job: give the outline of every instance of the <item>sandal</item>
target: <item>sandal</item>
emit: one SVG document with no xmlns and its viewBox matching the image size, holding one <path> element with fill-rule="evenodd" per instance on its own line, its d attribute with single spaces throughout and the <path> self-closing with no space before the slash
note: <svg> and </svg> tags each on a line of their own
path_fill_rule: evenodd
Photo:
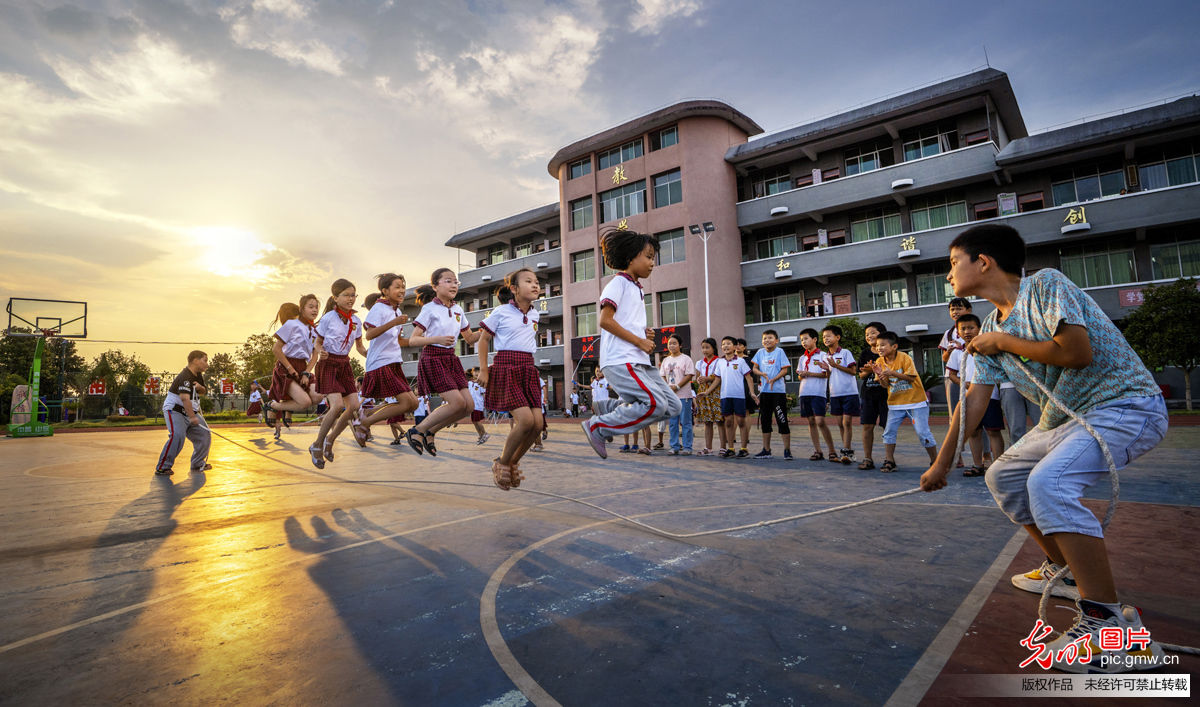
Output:
<svg viewBox="0 0 1200 707">
<path fill-rule="evenodd" d="M 312 464 L 319 469 L 323 469 L 326 464 L 321 452 L 321 448 L 315 445 L 311 445 L 308 449 L 310 453 Z"/>
<path fill-rule="evenodd" d="M 521 482 L 525 477 L 516 464 L 512 464 L 510 468 L 511 481 L 510 482 L 512 488 L 518 488 Z"/>
<path fill-rule="evenodd" d="M 965 469 L 962 474 L 965 477 L 977 477 L 984 476 L 986 472 L 985 467 L 978 465 L 974 465 Z"/>
<path fill-rule="evenodd" d="M 832 463 L 838 464 L 842 463 L 840 458 L 837 454 L 831 453 L 827 459 Z"/>
<path fill-rule="evenodd" d="M 436 449 L 433 438 L 433 433 L 422 433 L 418 432 L 421 438 L 425 450 L 428 451 L 431 456 L 436 456 Z"/>
<path fill-rule="evenodd" d="M 323 448 L 323 455 L 326 460 L 330 462 L 334 462 L 334 455 L 332 447 L 332 443 L 326 442 Z"/>
<path fill-rule="evenodd" d="M 651 449 L 647 447 L 642 447 L 637 450 L 638 455 L 639 454 L 650 456 L 652 453 Z"/>
<path fill-rule="evenodd" d="M 492 468 L 494 484 L 499 488 L 506 491 L 512 489 L 512 470 L 510 466 L 501 464 L 499 458 L 495 458 L 493 462 Z"/>
<path fill-rule="evenodd" d="M 818 461 L 824 459 L 823 453 L 819 451 L 815 451 L 809 458 L 810 461 Z"/>
<path fill-rule="evenodd" d="M 897 467 L 895 462 L 891 460 L 885 460 L 880 467 L 880 471 L 883 473 L 890 473 L 895 472 Z"/>
<path fill-rule="evenodd" d="M 421 441 L 415 438 L 419 434 L 415 428 L 416 427 L 411 427 L 405 434 L 406 442 L 421 456 L 424 452 L 424 448 Z"/>
<path fill-rule="evenodd" d="M 867 470 L 875 468 L 872 458 L 864 458 L 860 464 L 858 465 L 858 469 L 863 470 Z"/>
</svg>

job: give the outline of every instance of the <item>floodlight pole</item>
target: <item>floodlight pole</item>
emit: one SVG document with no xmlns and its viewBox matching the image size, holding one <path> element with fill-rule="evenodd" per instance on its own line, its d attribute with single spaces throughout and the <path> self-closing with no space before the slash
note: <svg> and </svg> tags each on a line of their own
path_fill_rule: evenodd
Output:
<svg viewBox="0 0 1200 707">
<path fill-rule="evenodd" d="M 703 222 L 702 225 L 693 224 L 689 227 L 691 232 L 701 238 L 703 244 L 704 264 L 704 281 L 705 303 L 706 319 L 705 338 L 711 337 L 711 316 L 710 303 L 709 280 L 708 250 L 707 247 L 708 241 L 716 231 L 715 227 L 712 222 Z"/>
</svg>

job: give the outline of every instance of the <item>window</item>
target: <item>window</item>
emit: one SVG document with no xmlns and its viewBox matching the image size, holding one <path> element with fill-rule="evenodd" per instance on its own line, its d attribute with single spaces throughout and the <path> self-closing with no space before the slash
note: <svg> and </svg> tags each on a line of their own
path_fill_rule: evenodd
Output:
<svg viewBox="0 0 1200 707">
<path fill-rule="evenodd" d="M 941 196 L 922 199 L 913 199 L 911 210 L 912 229 L 914 232 L 964 223 L 967 221 L 966 201 L 952 196 Z"/>
<path fill-rule="evenodd" d="M 1120 249 L 1091 246 L 1081 246 L 1060 251 L 1061 259 L 1061 271 L 1080 287 L 1091 287 L 1111 285 L 1136 281 L 1136 271 L 1132 249 Z"/>
<path fill-rule="evenodd" d="M 999 216 L 997 200 L 994 199 L 990 201 L 977 203 L 973 205 L 974 219 L 979 220 L 987 219 Z"/>
<path fill-rule="evenodd" d="M 653 327 L 653 295 L 647 292 L 643 297 L 643 302 L 645 310 L 646 324 L 647 327 Z"/>
<path fill-rule="evenodd" d="M 600 209 L 600 222 L 607 222 L 642 213 L 646 211 L 645 200 L 646 195 L 645 186 L 645 179 L 637 181 L 599 194 L 601 204 Z"/>
<path fill-rule="evenodd" d="M 906 280 L 901 278 L 861 283 L 857 285 L 859 311 L 864 311 L 903 308 L 908 306 L 908 294 Z"/>
<path fill-rule="evenodd" d="M 923 127 L 907 135 L 903 144 L 904 162 L 939 154 L 959 148 L 956 127 L 952 124 L 941 124 Z"/>
<path fill-rule="evenodd" d="M 954 297 L 953 289 L 946 279 L 946 272 L 933 272 L 935 273 L 918 274 L 916 278 L 917 300 L 917 306 L 939 304 L 944 304 Z"/>
<path fill-rule="evenodd" d="M 506 247 L 502 244 L 496 244 L 498 245 L 489 246 L 487 252 L 487 264 L 491 265 L 501 263 L 506 260 Z"/>
<path fill-rule="evenodd" d="M 592 225 L 593 221 L 592 197 L 589 196 L 570 202 L 571 218 L 571 230 L 578 230 Z"/>
<path fill-rule="evenodd" d="M 685 261 L 685 232 L 683 227 L 662 233 L 656 234 L 660 244 L 658 259 L 659 264 L 662 265 Z"/>
<path fill-rule="evenodd" d="M 623 145 L 598 154 L 598 169 L 602 170 L 632 159 L 643 156 L 643 143 L 641 137 Z"/>
<path fill-rule="evenodd" d="M 804 314 L 803 309 L 804 301 L 802 291 L 784 292 L 765 297 L 760 301 L 761 322 L 765 323 L 782 321 L 802 318 Z"/>
<path fill-rule="evenodd" d="M 1200 240 L 1150 246 L 1150 250 L 1153 273 L 1153 279 L 1172 279 L 1196 277 L 1200 277 Z"/>
<path fill-rule="evenodd" d="M 1114 169 L 1102 169 L 1094 165 L 1089 167 L 1065 171 L 1056 175 L 1057 179 L 1052 179 L 1052 195 L 1055 206 L 1092 200 L 1120 194 L 1126 187 L 1123 170 L 1118 167 Z"/>
<path fill-rule="evenodd" d="M 569 174 L 568 179 L 574 179 L 591 173 L 592 169 L 591 157 L 587 157 L 576 161 L 569 164 Z"/>
<path fill-rule="evenodd" d="M 790 189 L 790 174 L 786 166 L 757 171 L 750 175 L 751 194 L 749 198 L 757 198 L 782 192 Z"/>
<path fill-rule="evenodd" d="M 516 258 L 532 255 L 533 253 L 533 245 L 531 240 L 525 240 L 527 241 L 513 242 L 513 257 Z"/>
<path fill-rule="evenodd" d="M 922 350 L 922 356 L 923 372 L 940 375 L 944 374 L 945 366 L 941 358 L 941 350 L 935 346 L 925 346 Z"/>
<path fill-rule="evenodd" d="M 1200 161 L 1200 156 L 1194 157 L 1190 156 L 1147 165 L 1139 165 L 1139 180 L 1143 189 L 1155 189 L 1189 183 L 1197 181 L 1197 168 Z"/>
<path fill-rule="evenodd" d="M 572 307 L 576 336 L 594 336 L 598 334 L 597 317 L 597 305 L 594 303 Z"/>
<path fill-rule="evenodd" d="M 654 207 L 658 208 L 682 202 L 681 169 L 675 169 L 664 174 L 653 176 L 654 194 Z"/>
<path fill-rule="evenodd" d="M 571 254 L 572 266 L 572 282 L 578 282 L 588 280 L 595 278 L 595 253 L 592 249 Z"/>
<path fill-rule="evenodd" d="M 654 151 L 678 144 L 678 133 L 676 125 L 666 128 L 650 134 L 650 151 Z"/>
<path fill-rule="evenodd" d="M 902 223 L 898 212 L 890 212 L 883 209 L 879 209 L 859 214 L 851 220 L 850 228 L 851 242 L 858 242 L 896 235 L 902 233 Z"/>
<path fill-rule="evenodd" d="M 965 134 L 963 138 L 964 145 L 968 146 L 986 142 L 991 139 L 988 128 L 980 130 Z"/>
<path fill-rule="evenodd" d="M 689 323 L 688 315 L 687 292 L 686 288 L 659 293 L 660 309 L 659 326 L 672 326 Z"/>
<path fill-rule="evenodd" d="M 877 141 L 848 149 L 845 153 L 845 172 L 847 176 L 870 171 L 895 164 L 891 142 Z"/>
<path fill-rule="evenodd" d="M 791 230 L 784 230 L 780 228 L 775 228 L 767 231 L 763 239 L 758 241 L 756 245 L 758 258 L 772 258 L 781 256 L 799 251 L 796 234 Z"/>
<path fill-rule="evenodd" d="M 839 167 L 832 167 L 834 168 L 829 168 L 822 171 L 822 181 L 828 181 L 840 178 L 841 172 Z"/>
<path fill-rule="evenodd" d="M 797 188 L 813 185 L 813 176 L 811 172 L 809 173 L 795 178 L 794 185 Z"/>
<path fill-rule="evenodd" d="M 1018 211 L 1022 213 L 1026 212 L 1039 210 L 1044 208 L 1044 196 L 1042 191 L 1019 195 L 1018 200 Z"/>
</svg>

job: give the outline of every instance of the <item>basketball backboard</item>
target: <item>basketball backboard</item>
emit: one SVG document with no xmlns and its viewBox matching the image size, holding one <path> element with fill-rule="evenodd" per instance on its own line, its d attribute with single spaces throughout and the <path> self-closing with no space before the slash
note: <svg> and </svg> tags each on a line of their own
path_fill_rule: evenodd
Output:
<svg viewBox="0 0 1200 707">
<path fill-rule="evenodd" d="M 82 301 L 72 301 L 25 298 L 10 298 L 6 310 L 8 314 L 8 322 L 5 334 L 9 336 L 42 336 L 47 334 L 67 338 L 87 338 L 87 303 Z"/>
</svg>

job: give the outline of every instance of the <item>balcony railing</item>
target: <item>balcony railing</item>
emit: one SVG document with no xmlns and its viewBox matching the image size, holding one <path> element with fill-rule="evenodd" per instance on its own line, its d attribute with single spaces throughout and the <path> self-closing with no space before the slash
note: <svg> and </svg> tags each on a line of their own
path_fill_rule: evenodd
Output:
<svg viewBox="0 0 1200 707">
<path fill-rule="evenodd" d="M 1190 184 L 1105 198 L 1080 204 L 1065 205 L 940 228 L 794 253 L 778 257 L 742 262 L 742 283 L 747 288 L 810 279 L 823 283 L 836 276 L 899 266 L 909 271 L 914 264 L 948 259 L 948 246 L 963 230 L 981 223 L 1004 223 L 1018 230 L 1028 245 L 1061 242 L 1137 229 L 1171 224 L 1200 218 L 1200 184 Z M 1077 213 L 1082 206 L 1085 212 L 1087 227 L 1063 233 L 1064 221 L 1073 210 Z"/>
<path fill-rule="evenodd" d="M 527 267 L 538 273 L 557 271 L 562 270 L 561 248 L 556 248 L 541 252 L 515 258 L 499 263 L 471 269 L 459 273 L 460 289 L 469 289 L 483 285 L 498 286 L 508 274 L 516 270 Z"/>
</svg>

